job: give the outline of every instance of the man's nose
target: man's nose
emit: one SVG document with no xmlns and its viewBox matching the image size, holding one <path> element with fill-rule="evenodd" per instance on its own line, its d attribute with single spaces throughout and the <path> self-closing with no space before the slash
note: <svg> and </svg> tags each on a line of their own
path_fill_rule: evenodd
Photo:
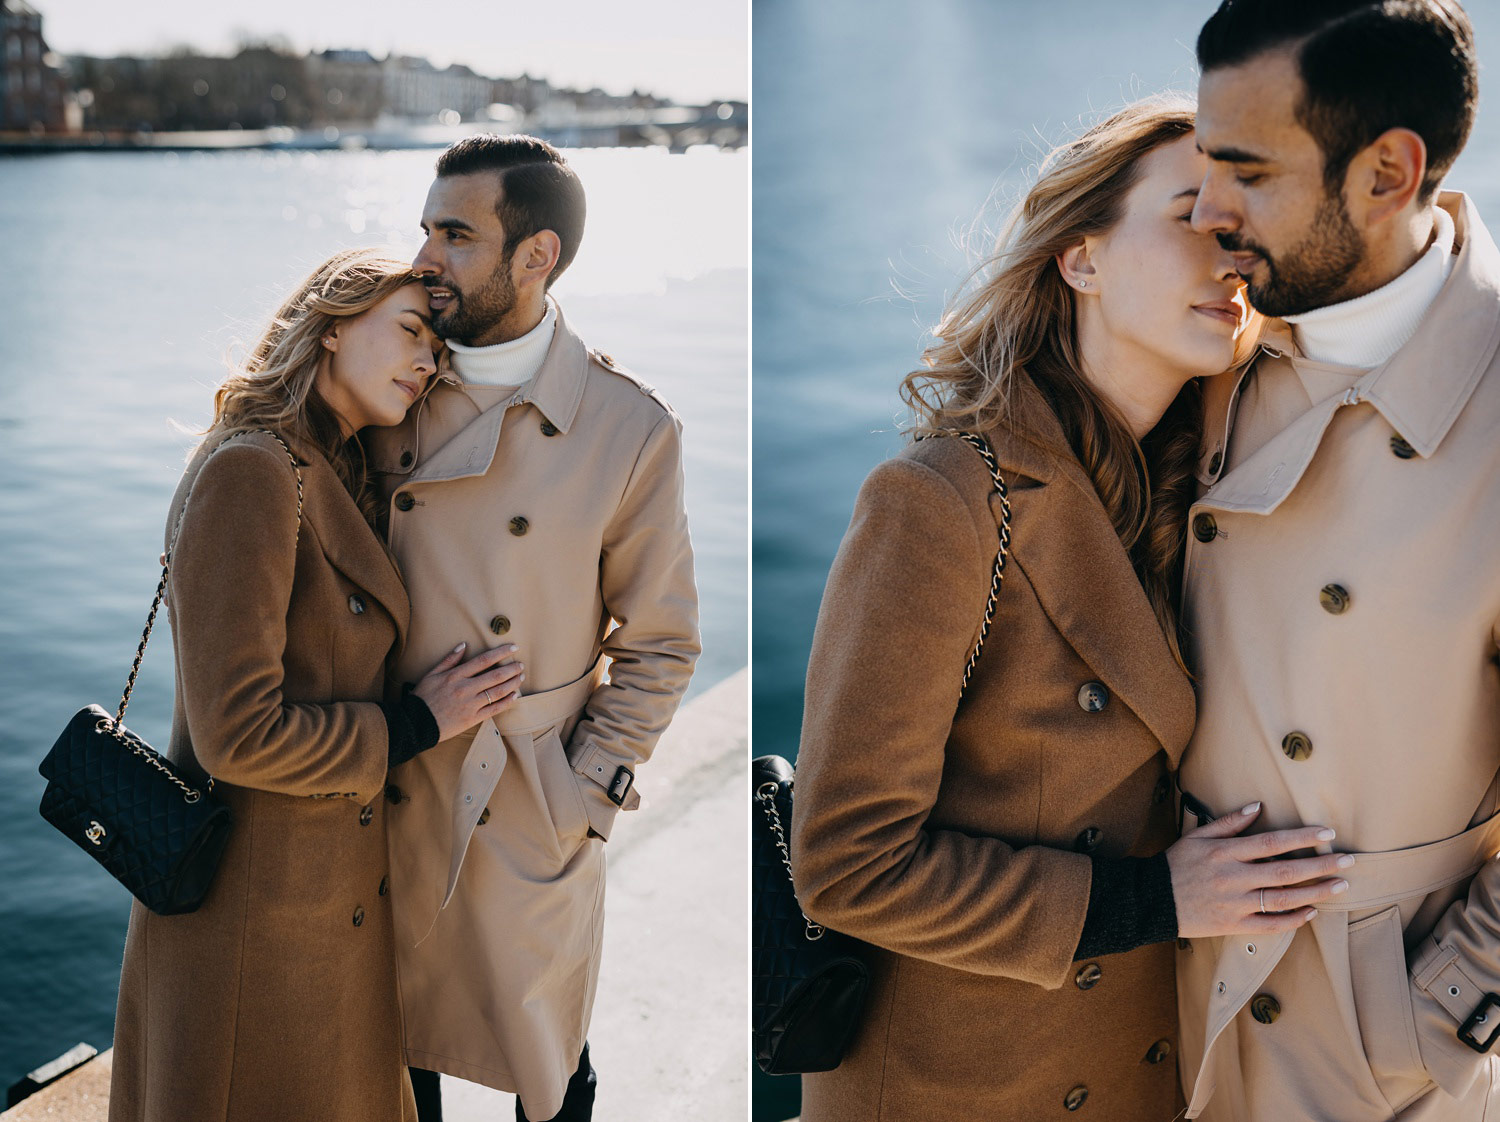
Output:
<svg viewBox="0 0 1500 1122">
<path fill-rule="evenodd" d="M 1233 231 L 1238 228 L 1239 223 L 1236 215 L 1220 203 L 1210 182 L 1211 176 L 1204 180 L 1196 199 L 1191 218 L 1191 226 L 1194 231 L 1203 234 L 1214 234 Z"/>
<path fill-rule="evenodd" d="M 425 242 L 412 263 L 412 273 L 417 276 L 435 276 L 439 274 L 437 266 L 429 254 L 430 240 Z"/>
</svg>

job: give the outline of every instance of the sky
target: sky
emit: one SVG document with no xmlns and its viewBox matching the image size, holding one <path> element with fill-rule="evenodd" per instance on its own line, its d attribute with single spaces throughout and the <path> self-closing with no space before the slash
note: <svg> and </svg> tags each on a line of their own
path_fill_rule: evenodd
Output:
<svg viewBox="0 0 1500 1122">
<path fill-rule="evenodd" d="M 153 0 L 148 4 L 124 4 L 116 0 L 28 0 L 43 15 L 43 33 L 51 49 L 60 53 L 105 56 L 158 53 L 183 43 L 209 53 L 230 51 L 238 37 L 281 38 L 297 50 L 366 49 L 379 58 L 390 52 L 425 57 L 436 64 L 465 63 L 487 77 L 513 77 L 525 72 L 560 86 L 624 93 L 638 88 L 688 105 L 718 99 L 748 100 L 749 0 L 563 0 L 518 2 L 502 0 L 451 0 L 446 4 L 420 5 L 413 0 L 363 0 L 357 7 L 342 0 L 258 0 L 233 4 L 206 0 Z"/>
</svg>

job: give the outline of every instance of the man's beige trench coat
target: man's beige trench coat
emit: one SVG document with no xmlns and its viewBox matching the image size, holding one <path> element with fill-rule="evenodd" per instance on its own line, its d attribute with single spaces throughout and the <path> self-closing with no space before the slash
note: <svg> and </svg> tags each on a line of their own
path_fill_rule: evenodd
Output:
<svg viewBox="0 0 1500 1122">
<path fill-rule="evenodd" d="M 1351 888 L 1294 935 L 1194 940 L 1179 956 L 1183 1078 L 1192 1116 L 1237 1122 L 1479 1119 L 1497 1116 L 1496 1059 L 1462 1044 L 1457 1033 L 1487 994 L 1500 988 L 1500 663 L 1500 253 L 1464 196 L 1445 192 L 1438 200 L 1457 222 L 1455 268 L 1414 337 L 1386 364 L 1365 372 L 1298 357 L 1284 328 L 1239 384 L 1215 385 L 1200 479 L 1212 485 L 1192 509 L 1185 595 L 1200 682 L 1199 722 L 1179 775 L 1182 788 L 1216 814 L 1259 798 L 1265 805 L 1257 830 L 1317 823 L 1338 830 L 1334 849 L 1360 854 L 1347 876 Z M 1500 1007 L 1490 1006 L 1475 1033 L 1482 1040 L 1500 1024 Z"/>
<path fill-rule="evenodd" d="M 858 1033 L 838 1069 L 803 1077 L 804 1122 L 1027 1122 L 1078 1114 L 1118 1122 L 1169 1122 L 1177 1107 L 1173 942 L 1161 942 L 1091 960 L 1073 960 L 1090 897 L 1091 853 L 1111 858 L 1158 854 L 1176 835 L 1169 774 L 1193 729 L 1194 697 L 1104 508 L 1040 392 L 1024 383 L 1014 395 L 1030 439 L 997 428 L 988 435 L 1012 498 L 1012 550 L 989 637 L 961 701 L 963 670 L 981 626 L 998 540 L 998 503 L 986 464 L 971 446 L 952 437 L 922 440 L 876 468 L 866 480 L 825 590 L 809 663 L 791 852 L 798 896 L 810 917 L 868 942 L 873 987 Z"/>
<path fill-rule="evenodd" d="M 331 466 L 317 451 L 294 443 L 303 476 L 304 505 L 299 528 L 295 474 L 285 451 L 268 435 L 251 433 L 218 447 L 228 430 L 216 430 L 204 441 L 182 477 L 167 520 L 168 537 L 188 500 L 173 556 L 168 607 L 176 665 L 176 696 L 168 756 L 194 776 L 209 771 L 234 820 L 228 845 L 203 906 L 188 915 L 158 916 L 133 903 L 119 989 L 109 1110 L 110 1122 L 407 1122 L 417 1114 L 403 1060 L 385 835 L 388 732 L 381 710 L 389 657 L 407 630 L 409 605 L 396 567 Z"/>
<path fill-rule="evenodd" d="M 649 755 L 682 697 L 699 651 L 696 595 L 684 501 L 679 418 L 648 387 L 617 369 L 609 356 L 590 351 L 560 317 L 540 372 L 524 387 L 493 387 L 442 380 L 398 428 L 378 433 L 373 459 L 389 486 L 389 543 L 400 561 L 412 601 L 412 627 L 397 673 L 414 682 L 460 640 L 474 651 L 513 641 L 526 668 L 525 695 L 514 708 L 394 769 L 390 791 L 393 900 L 410 1064 L 519 1093 L 531 1118 L 556 1114 L 585 1039 L 601 955 L 605 844 L 617 811 L 640 803 L 630 775 Z"/>
</svg>

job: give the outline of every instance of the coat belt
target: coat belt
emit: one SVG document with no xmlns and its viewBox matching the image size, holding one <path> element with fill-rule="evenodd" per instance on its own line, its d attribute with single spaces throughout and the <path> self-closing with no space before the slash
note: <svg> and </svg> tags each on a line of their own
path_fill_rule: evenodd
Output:
<svg viewBox="0 0 1500 1122">
<path fill-rule="evenodd" d="M 488 719 L 501 735 L 519 735 L 543 729 L 562 722 L 582 710 L 599 683 L 602 673 L 602 654 L 584 675 L 564 686 L 523 696 L 507 709 Z"/>
<path fill-rule="evenodd" d="M 1458 834 L 1436 842 L 1397 850 L 1358 853 L 1355 865 L 1341 874 L 1351 887 L 1337 898 L 1315 905 L 1321 938 L 1335 925 L 1328 921 L 1351 912 L 1375 909 L 1426 895 L 1476 873 L 1500 848 L 1500 812 Z M 1214 989 L 1209 998 L 1203 1053 L 1193 1084 L 1193 1095 L 1186 1117 L 1196 1117 L 1206 1106 L 1216 1086 L 1209 1068 L 1213 1050 L 1219 1036 L 1264 982 L 1290 946 L 1296 931 L 1247 942 L 1244 936 L 1222 938 L 1215 973 Z M 1347 923 L 1340 918 L 1338 925 L 1347 931 Z"/>
</svg>

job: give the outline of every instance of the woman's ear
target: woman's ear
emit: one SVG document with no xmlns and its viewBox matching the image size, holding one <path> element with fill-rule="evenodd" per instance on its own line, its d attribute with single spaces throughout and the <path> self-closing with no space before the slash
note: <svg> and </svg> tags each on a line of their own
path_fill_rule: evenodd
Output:
<svg viewBox="0 0 1500 1122">
<path fill-rule="evenodd" d="M 336 352 L 338 348 L 338 328 L 336 323 L 328 329 L 321 341 L 325 349 L 331 352 Z"/>
<path fill-rule="evenodd" d="M 1078 291 L 1085 292 L 1096 286 L 1097 274 L 1090 255 L 1089 243 L 1086 238 L 1058 254 L 1055 259 L 1060 273 L 1067 284 Z"/>
</svg>

